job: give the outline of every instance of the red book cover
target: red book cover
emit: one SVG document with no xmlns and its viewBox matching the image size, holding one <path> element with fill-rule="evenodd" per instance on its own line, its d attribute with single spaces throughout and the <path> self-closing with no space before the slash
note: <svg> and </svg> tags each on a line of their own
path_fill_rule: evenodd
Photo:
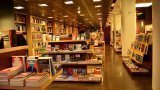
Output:
<svg viewBox="0 0 160 90">
<path fill-rule="evenodd" d="M 23 70 L 25 73 L 26 69 L 26 56 L 12 56 L 12 67 L 18 67 L 16 66 L 20 67 L 19 66 L 23 67 Z"/>
<path fill-rule="evenodd" d="M 73 75 L 73 68 L 68 68 L 68 73 L 69 75 Z"/>
</svg>

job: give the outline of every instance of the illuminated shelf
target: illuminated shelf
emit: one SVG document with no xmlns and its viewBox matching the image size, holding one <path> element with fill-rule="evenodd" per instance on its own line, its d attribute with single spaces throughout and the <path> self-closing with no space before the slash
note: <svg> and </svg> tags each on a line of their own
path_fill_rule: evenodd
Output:
<svg viewBox="0 0 160 90">
<path fill-rule="evenodd" d="M 26 24 L 26 22 L 25 22 L 13 21 L 17 24 Z"/>
</svg>

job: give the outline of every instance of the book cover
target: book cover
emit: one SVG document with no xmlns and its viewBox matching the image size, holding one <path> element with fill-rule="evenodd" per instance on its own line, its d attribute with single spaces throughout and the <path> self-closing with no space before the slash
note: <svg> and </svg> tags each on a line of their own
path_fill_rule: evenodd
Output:
<svg viewBox="0 0 160 90">
<path fill-rule="evenodd" d="M 27 59 L 26 65 L 27 67 L 26 71 L 29 72 L 37 72 L 38 70 L 38 68 L 37 59 Z"/>
<path fill-rule="evenodd" d="M 61 55 L 57 55 L 56 57 L 56 61 L 59 62 L 60 62 L 62 58 Z"/>
<path fill-rule="evenodd" d="M 26 78 L 28 78 L 26 77 L 32 74 L 31 72 L 25 72 L 23 73 L 22 73 L 10 79 L 10 81 L 15 81 L 24 80 Z"/>
<path fill-rule="evenodd" d="M 25 73 L 26 69 L 26 56 L 12 56 L 12 67 L 15 67 L 19 66 L 23 67 L 23 70 Z"/>
<path fill-rule="evenodd" d="M 65 54 L 65 60 L 68 61 L 70 60 L 70 54 Z"/>
<path fill-rule="evenodd" d="M 46 72 L 50 74 L 51 76 L 52 74 L 51 65 L 52 67 L 51 62 L 52 57 L 39 57 L 37 61 L 38 65 L 38 72 L 41 73 Z"/>
<path fill-rule="evenodd" d="M 68 68 L 68 69 L 67 72 L 68 70 L 68 75 L 73 75 L 73 68 Z"/>
</svg>

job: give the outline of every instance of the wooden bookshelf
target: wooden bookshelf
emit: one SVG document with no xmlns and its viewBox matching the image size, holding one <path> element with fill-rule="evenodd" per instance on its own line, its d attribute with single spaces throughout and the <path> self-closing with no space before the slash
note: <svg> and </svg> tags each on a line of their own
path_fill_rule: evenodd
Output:
<svg viewBox="0 0 160 90">
<path fill-rule="evenodd" d="M 40 50 L 39 53 L 39 54 L 35 53 L 35 50 L 34 48 L 42 48 L 42 44 L 43 45 L 46 43 L 44 42 L 43 41 L 43 34 L 46 33 L 47 29 L 47 20 L 39 17 L 33 16 L 29 16 L 28 19 L 30 20 L 28 24 L 29 24 L 29 28 L 30 28 L 27 35 L 29 46 L 29 55 L 32 56 L 34 55 L 35 56 L 39 55 L 40 53 Z M 38 52 L 37 50 L 36 53 L 37 52 Z"/>
<path fill-rule="evenodd" d="M 58 64 L 67 65 L 102 65 L 102 62 L 85 62 L 87 63 L 79 62 L 54 62 L 54 64 Z"/>
<path fill-rule="evenodd" d="M 28 46 L 17 46 L 19 47 L 14 47 L 8 48 L 0 49 L 0 54 L 10 52 L 19 50 L 28 49 Z"/>
<path fill-rule="evenodd" d="M 59 41 L 48 41 L 48 43 L 65 43 L 68 42 L 66 43 L 73 42 L 86 42 L 86 40 L 61 40 Z"/>
<path fill-rule="evenodd" d="M 14 24 L 15 22 L 15 27 L 16 33 L 22 33 L 24 36 L 26 40 L 27 38 L 26 39 L 27 32 L 27 28 L 28 30 L 27 24 L 28 20 L 27 19 L 27 15 L 26 14 L 16 13 L 15 14 L 15 19 Z"/>
<path fill-rule="evenodd" d="M 40 87 L 27 87 L 23 86 L 25 87 L 13 86 L 0 86 L 1 89 L 10 89 L 23 90 L 46 90 L 51 83 L 61 74 L 62 74 L 63 70 L 60 70 L 58 73 L 53 76 L 44 84 Z"/>
<path fill-rule="evenodd" d="M 96 53 L 96 52 L 89 50 L 81 50 L 79 51 L 45 51 L 41 54 L 68 54 L 81 53 L 87 53 L 85 54 L 90 53 Z"/>
</svg>

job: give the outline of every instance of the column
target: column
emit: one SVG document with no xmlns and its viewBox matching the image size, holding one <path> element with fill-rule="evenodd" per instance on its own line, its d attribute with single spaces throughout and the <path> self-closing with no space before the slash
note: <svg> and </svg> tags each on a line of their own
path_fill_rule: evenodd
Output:
<svg viewBox="0 0 160 90">
<path fill-rule="evenodd" d="M 136 32 L 136 8 L 135 6 L 136 0 L 121 0 L 121 13 L 122 17 L 121 15 L 122 19 L 121 17 L 122 21 L 122 56 L 127 56 L 127 52 L 130 47 L 132 42 L 135 40 Z"/>
<path fill-rule="evenodd" d="M 153 24 L 153 57 L 152 61 L 153 59 L 152 66 L 152 89 L 155 90 L 160 90 L 160 52 L 159 54 L 160 50 L 160 21 L 159 23 L 160 19 L 160 11 L 159 13 L 160 7 L 160 0 L 153 0 L 152 12 L 153 16 L 152 14 L 153 18 L 152 16 Z"/>
<path fill-rule="evenodd" d="M 13 30 L 14 28 L 14 11 L 13 6 L 14 8 L 13 4 L 13 0 L 1 0 L 0 7 L 0 30 L 3 31 Z"/>
</svg>

